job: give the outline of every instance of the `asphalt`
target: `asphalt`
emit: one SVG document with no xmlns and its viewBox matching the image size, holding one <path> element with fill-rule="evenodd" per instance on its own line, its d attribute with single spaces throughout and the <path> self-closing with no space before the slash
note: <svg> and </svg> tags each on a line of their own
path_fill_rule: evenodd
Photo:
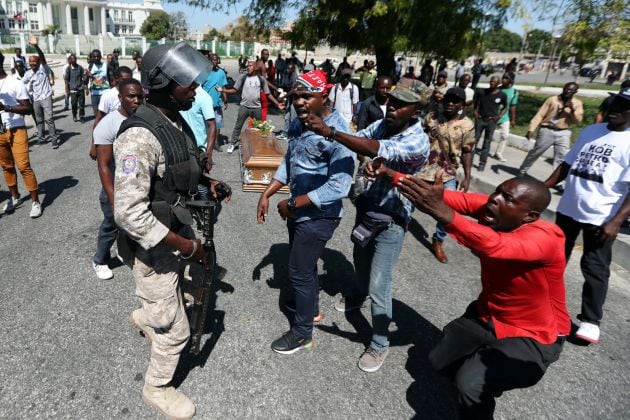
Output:
<svg viewBox="0 0 630 420">
<path fill-rule="evenodd" d="M 241 192 L 238 154 L 218 153 L 214 175 L 235 187 L 233 201 L 223 206 L 215 231 L 219 265 L 224 269 L 216 288 L 209 333 L 203 338 L 201 356 L 183 355 L 174 383 L 195 401 L 198 418 L 301 418 L 325 418 L 342 419 L 387 418 L 454 419 L 455 392 L 451 385 L 431 370 L 426 356 L 439 338 L 442 326 L 461 314 L 480 291 L 478 258 L 451 239 L 444 243 L 450 263 L 441 265 L 425 248 L 435 223 L 417 211 L 394 272 L 392 349 L 381 371 L 366 375 L 355 364 L 369 336 L 369 309 L 345 315 L 334 310 L 335 295 L 346 287 L 353 274 L 350 233 L 355 209 L 345 200 L 346 215 L 320 260 L 321 306 L 326 319 L 315 329 L 315 349 L 288 357 L 271 352 L 270 343 L 288 329 L 288 321 L 279 308 L 280 289 L 286 287 L 288 241 L 285 224 L 271 210 L 269 221 L 261 226 L 254 221 L 258 193 Z M 91 266 L 98 226 L 102 217 L 98 204 L 99 182 L 95 164 L 87 157 L 91 119 L 87 124 L 74 123 L 57 101 L 54 112 L 63 143 L 57 151 L 46 145 L 31 147 L 31 162 L 41 185 L 44 214 L 37 220 L 27 217 L 31 204 L 27 201 L 12 214 L 0 216 L 0 316 L 4 324 L 0 346 L 0 418 L 137 419 L 163 418 L 142 401 L 141 388 L 150 348 L 130 327 L 127 316 L 139 306 L 129 268 L 113 264 L 114 280 L 97 281 Z M 629 273 L 618 266 L 612 272 L 600 344 L 592 346 L 566 344 L 560 360 L 552 365 L 540 383 L 530 389 L 509 391 L 497 401 L 496 419 L 528 418 L 625 419 L 630 411 L 630 338 Z M 578 248 L 565 271 L 569 312 L 575 317 L 579 310 L 582 279 L 578 264 L 580 253 Z M 226 135 L 231 133 L 237 107 L 232 103 L 226 114 Z M 1 181 L 0 206 L 9 196 Z M 272 198 L 271 209 L 284 196 Z M 270 116 L 279 127 L 279 115 Z"/>
</svg>

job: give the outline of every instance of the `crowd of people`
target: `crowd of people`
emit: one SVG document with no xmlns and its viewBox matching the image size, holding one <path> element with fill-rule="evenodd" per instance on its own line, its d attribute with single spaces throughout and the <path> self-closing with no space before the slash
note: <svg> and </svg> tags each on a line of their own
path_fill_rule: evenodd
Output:
<svg viewBox="0 0 630 420">
<path fill-rule="evenodd" d="M 170 418 L 191 418 L 195 413 L 194 403 L 170 383 L 191 333 L 179 276 L 181 259 L 207 265 L 204 247 L 191 228 L 192 218 L 187 202 L 200 194 L 217 201 L 230 199 L 229 187 L 211 177 L 214 152 L 221 152 L 221 131 L 229 95 L 240 94 L 236 123 L 226 151 L 231 154 L 238 146 L 242 129 L 249 118 L 266 120 L 269 101 L 286 114 L 282 137 L 289 139 L 286 155 L 257 204 L 256 220 L 263 224 L 269 216 L 270 198 L 286 185 L 292 194 L 277 203 L 277 212 L 287 223 L 289 243 L 289 279 L 292 299 L 284 303 L 294 311 L 291 327 L 270 344 L 274 353 L 291 354 L 313 347 L 313 325 L 320 320 L 317 262 L 343 217 L 343 198 L 351 197 L 357 211 L 351 238 L 356 276 L 334 306 L 340 313 L 369 306 L 372 316 L 371 344 L 358 355 L 358 367 L 369 374 L 382 368 L 389 353 L 393 274 L 415 208 L 437 221 L 430 249 L 440 262 L 447 263 L 443 242 L 449 234 L 479 257 L 481 265 L 481 292 L 460 317 L 445 325 L 443 337 L 428 356 L 433 368 L 452 380 L 459 391 L 458 408 L 462 418 L 492 418 L 496 400 L 504 391 L 535 385 L 560 355 L 566 338 L 572 335 L 591 343 L 598 343 L 614 242 L 622 224 L 630 215 L 630 87 L 628 83 L 602 107 L 601 121 L 585 128 L 570 147 L 571 127 L 584 117 L 577 84 L 567 82 L 561 94 L 547 99 L 530 122 L 528 139 L 538 130 L 535 146 L 520 166 L 520 176 L 503 182 L 489 195 L 469 192 L 475 152 L 479 153 L 477 171 L 483 171 L 490 155 L 501 162 L 510 127 L 514 126 L 518 101 L 513 72 L 491 77 L 488 88 L 476 89 L 478 70 L 467 73 L 463 61 L 455 69 L 455 84 L 449 83 L 445 61 L 441 61 L 436 72 L 428 59 L 417 78 L 412 67 L 404 75 L 398 59 L 394 75 L 378 75 L 374 62 L 367 60 L 359 69 L 344 59 L 335 70 L 331 61 L 303 64 L 295 57 L 271 61 L 265 48 L 256 60 L 243 61 L 244 72 L 231 84 L 217 54 L 202 55 L 186 44 L 160 45 L 134 57 L 135 68 L 120 66 L 115 52 L 104 63 L 99 49 L 91 53 L 85 70 L 71 54 L 62 72 L 68 100 L 65 104 L 76 122 L 85 123 L 85 96 L 90 95 L 94 122 L 90 156 L 96 160 L 102 189 L 99 200 L 103 215 L 92 265 L 99 280 L 114 277 L 109 265 L 111 247 L 117 240 L 119 257 L 131 267 L 142 306 L 131 314 L 131 323 L 151 342 L 151 357 L 143 391 L 144 400 Z M 2 210 L 9 214 L 19 203 L 16 166 L 32 198 L 31 218 L 41 216 L 37 180 L 29 162 L 25 115 L 35 117 L 38 143 L 60 147 L 52 113 L 53 74 L 35 39 L 30 42 L 39 54 L 28 58 L 30 70 L 21 72 L 26 60 L 16 51 L 10 76 L 0 67 L 0 161 L 11 196 Z M 565 299 L 564 271 L 579 232 L 584 234 L 582 309 L 574 332 Z M 532 164 L 551 144 L 555 147 L 554 170 L 544 183 L 526 175 Z M 565 182 L 555 224 L 539 218 L 551 201 L 550 189 Z M 490 152 L 496 127 L 502 132 L 495 153 Z"/>
</svg>

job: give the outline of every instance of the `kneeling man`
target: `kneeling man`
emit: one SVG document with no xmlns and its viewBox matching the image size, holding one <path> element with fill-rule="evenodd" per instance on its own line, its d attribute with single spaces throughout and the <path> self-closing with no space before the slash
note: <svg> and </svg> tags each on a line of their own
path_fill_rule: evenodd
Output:
<svg viewBox="0 0 630 420">
<path fill-rule="evenodd" d="M 400 191 L 419 209 L 443 224 L 447 232 L 463 245 L 469 248 L 480 258 L 482 290 L 477 300 L 471 303 L 462 316 L 446 325 L 443 337 L 429 355 L 430 362 L 435 369 L 453 379 L 459 391 L 460 418 L 489 419 L 493 417 L 495 401 L 504 391 L 532 386 L 541 379 L 549 365 L 558 359 L 571 325 L 565 301 L 565 288 L 563 275 L 566 263 L 564 253 L 565 234 L 556 225 L 538 218 L 550 202 L 550 193 L 543 183 L 529 178 L 514 178 L 501 183 L 491 196 L 443 190 L 441 170 L 436 176 L 435 184 L 431 185 L 411 176 L 402 177 L 388 169 L 379 168 L 376 173 L 395 180 Z M 468 219 L 464 216 L 475 218 L 477 222 Z"/>
</svg>

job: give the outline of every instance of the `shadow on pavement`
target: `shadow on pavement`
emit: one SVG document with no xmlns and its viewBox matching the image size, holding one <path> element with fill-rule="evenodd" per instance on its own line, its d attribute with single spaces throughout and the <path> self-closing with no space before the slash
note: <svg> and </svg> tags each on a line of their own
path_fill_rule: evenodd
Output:
<svg viewBox="0 0 630 420">
<path fill-rule="evenodd" d="M 411 345 L 408 351 L 408 360 L 404 366 L 414 381 L 407 390 L 406 395 L 407 402 L 416 413 L 415 418 L 422 419 L 435 419 L 456 418 L 455 409 L 456 404 L 454 387 L 443 377 L 432 369 L 428 359 L 428 354 L 442 336 L 442 331 L 412 308 L 399 300 L 393 298 L 392 305 L 392 322 L 397 328 L 390 333 L 390 347 Z M 358 342 L 368 346 L 371 339 L 372 330 L 370 325 L 360 310 L 346 312 L 347 319 L 354 327 L 356 331 L 342 331 L 335 323 L 331 326 L 317 325 L 319 330 L 342 337 L 354 342 Z M 387 368 L 386 361 L 383 369 Z"/>
<path fill-rule="evenodd" d="M 511 175 L 517 178 L 520 174 L 518 168 L 502 164 L 493 164 L 495 165 L 491 165 L 491 170 L 495 173 L 505 172 L 506 173 Z"/>
<path fill-rule="evenodd" d="M 59 197 L 64 190 L 75 187 L 79 182 L 79 181 L 71 176 L 63 176 L 63 177 L 52 179 L 47 180 L 39 184 L 39 190 L 40 194 L 44 194 L 44 198 L 41 205 L 45 208 L 49 206 L 54 202 L 57 197 Z"/>
<path fill-rule="evenodd" d="M 273 277 L 266 279 L 267 285 L 271 288 L 280 290 L 278 303 L 280 311 L 286 316 L 290 324 L 292 324 L 294 312 L 288 309 L 286 304 L 294 301 L 293 292 L 288 277 L 289 251 L 289 243 L 272 244 L 268 253 L 257 265 L 252 272 L 252 281 L 261 280 L 261 270 L 271 264 L 273 272 Z M 323 262 L 323 269 L 325 273 L 319 275 L 320 289 L 330 296 L 334 296 L 339 293 L 346 292 L 352 284 L 347 280 L 354 278 L 354 268 L 352 264 L 343 253 L 327 248 L 323 252 L 321 259 Z"/>
<path fill-rule="evenodd" d="M 68 141 L 73 137 L 81 135 L 81 133 L 77 132 L 58 132 L 59 139 L 61 145 L 65 144 Z"/>
<path fill-rule="evenodd" d="M 418 223 L 413 217 L 409 223 L 408 230 L 414 237 L 417 240 L 426 248 L 430 250 L 431 248 L 431 242 L 428 238 L 430 234 L 425 230 L 423 226 Z"/>
<path fill-rule="evenodd" d="M 234 293 L 234 287 L 228 283 L 223 281 L 227 272 L 226 269 L 217 265 L 215 271 L 215 275 L 210 290 L 208 311 L 203 336 L 209 335 L 200 350 L 199 355 L 194 355 L 189 352 L 190 342 L 184 350 L 180 358 L 179 363 L 172 381 L 173 386 L 177 387 L 182 384 L 187 377 L 189 373 L 197 367 L 203 368 L 225 329 L 224 324 L 225 312 L 216 309 L 217 296 L 217 292 L 230 293 Z"/>
</svg>

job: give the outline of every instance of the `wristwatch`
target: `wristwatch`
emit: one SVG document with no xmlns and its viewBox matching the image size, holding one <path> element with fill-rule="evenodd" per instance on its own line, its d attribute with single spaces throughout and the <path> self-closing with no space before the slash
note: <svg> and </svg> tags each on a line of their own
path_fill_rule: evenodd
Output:
<svg viewBox="0 0 630 420">
<path fill-rule="evenodd" d="M 296 203 L 294 198 L 292 197 L 290 197 L 287 202 L 287 206 L 290 212 L 294 212 L 296 209 Z"/>
<path fill-rule="evenodd" d="M 335 140 L 334 138 L 336 134 L 336 128 L 333 126 L 330 127 L 330 131 L 329 136 L 326 137 L 325 140 L 332 142 Z"/>
</svg>

